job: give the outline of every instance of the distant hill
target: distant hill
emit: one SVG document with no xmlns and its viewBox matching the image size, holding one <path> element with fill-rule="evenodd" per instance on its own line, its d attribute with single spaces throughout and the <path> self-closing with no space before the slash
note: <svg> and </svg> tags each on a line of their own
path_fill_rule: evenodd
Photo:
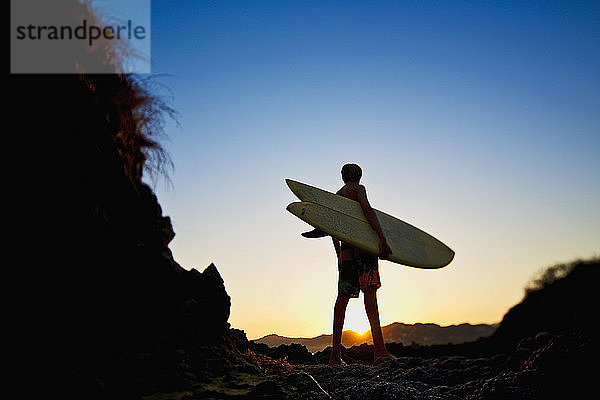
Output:
<svg viewBox="0 0 600 400">
<path fill-rule="evenodd" d="M 447 344 L 456 344 L 473 341 L 481 337 L 492 336 L 499 324 L 479 324 L 475 325 L 467 324 L 444 326 L 431 323 L 404 324 L 396 322 L 382 328 L 385 341 L 400 343 L 405 345 L 416 344 L 424 345 Z M 331 335 L 322 335 L 311 338 L 292 338 L 271 334 L 253 341 L 257 343 L 262 343 L 272 347 L 276 347 L 282 344 L 288 345 L 294 343 L 304 345 L 312 353 L 320 351 L 331 345 Z M 348 329 L 342 333 L 342 345 L 347 348 L 365 343 L 372 343 L 370 331 L 362 335 Z"/>
</svg>

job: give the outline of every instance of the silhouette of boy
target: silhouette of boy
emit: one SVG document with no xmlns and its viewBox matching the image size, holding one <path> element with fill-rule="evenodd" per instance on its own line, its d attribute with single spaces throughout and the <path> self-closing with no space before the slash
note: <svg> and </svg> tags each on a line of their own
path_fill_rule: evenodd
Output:
<svg viewBox="0 0 600 400">
<path fill-rule="evenodd" d="M 346 365 L 341 358 L 341 338 L 346 309 L 350 298 L 358 298 L 361 289 L 364 294 L 364 302 L 365 308 L 371 328 L 374 348 L 374 361 L 383 358 L 394 358 L 386 349 L 383 339 L 379 316 L 376 292 L 381 285 L 378 269 L 378 257 L 374 255 L 353 247 L 332 237 L 333 243 L 338 258 L 338 294 L 334 308 L 332 348 L 329 365 Z M 341 174 L 344 185 L 336 194 L 358 201 L 367 220 L 379 237 L 379 257 L 385 259 L 391 254 L 391 250 L 387 242 L 375 213 L 368 201 L 365 187 L 359 183 L 362 176 L 362 169 L 356 164 L 347 164 L 342 167 Z M 306 237 L 320 237 L 327 235 L 316 228 L 315 230 L 301 234 Z"/>
</svg>

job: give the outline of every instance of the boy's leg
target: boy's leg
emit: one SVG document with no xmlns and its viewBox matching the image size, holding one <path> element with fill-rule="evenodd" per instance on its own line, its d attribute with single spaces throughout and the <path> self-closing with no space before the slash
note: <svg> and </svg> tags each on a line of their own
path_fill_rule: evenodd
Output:
<svg viewBox="0 0 600 400">
<path fill-rule="evenodd" d="M 341 355 L 341 340 L 342 332 L 345 316 L 346 308 L 350 298 L 349 296 L 338 295 L 334 308 L 333 329 L 332 350 L 330 358 L 329 365 L 338 365 L 342 364 Z"/>
<path fill-rule="evenodd" d="M 364 302 L 365 308 L 371 328 L 374 347 L 374 360 L 384 357 L 394 358 L 386 349 L 381 329 L 378 308 L 377 297 L 376 295 L 377 287 L 368 287 L 363 290 L 364 294 Z"/>
</svg>

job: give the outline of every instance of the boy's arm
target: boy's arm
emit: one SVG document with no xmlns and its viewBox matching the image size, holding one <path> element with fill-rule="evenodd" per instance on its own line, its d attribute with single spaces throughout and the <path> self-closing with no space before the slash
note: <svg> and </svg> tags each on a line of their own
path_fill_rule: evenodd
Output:
<svg viewBox="0 0 600 400">
<path fill-rule="evenodd" d="M 381 227 L 376 215 L 373 209 L 368 201 L 365 187 L 359 184 L 357 192 L 357 198 L 360 205 L 367 220 L 371 226 L 377 234 L 379 238 L 379 254 L 382 259 L 386 259 L 391 253 L 391 250 L 388 245 Z"/>
<path fill-rule="evenodd" d="M 336 253 L 337 258 L 339 261 L 340 257 L 341 249 L 340 245 L 340 241 L 333 237 L 332 238 L 333 243 Z"/>
<path fill-rule="evenodd" d="M 332 239 L 333 243 L 336 253 L 338 262 L 339 262 L 341 254 L 341 245 L 340 241 L 335 238 L 332 235 Z M 336 192 L 337 195 L 341 195 L 341 189 Z"/>
</svg>

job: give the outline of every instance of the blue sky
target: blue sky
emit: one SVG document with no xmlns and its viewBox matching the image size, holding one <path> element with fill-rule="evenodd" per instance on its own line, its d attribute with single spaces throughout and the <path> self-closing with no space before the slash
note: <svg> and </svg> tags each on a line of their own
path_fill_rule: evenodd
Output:
<svg viewBox="0 0 600 400">
<path fill-rule="evenodd" d="M 172 216 L 177 235 L 171 247 L 183 267 L 201 269 L 213 261 L 224 277 L 232 302 L 231 325 L 245 330 L 251 338 L 273 332 L 295 336 L 329 333 L 336 278 L 335 257 L 329 240 L 309 241 L 298 236 L 307 226 L 286 212 L 284 207 L 295 199 L 283 181 L 288 177 L 334 191 L 341 186 L 339 171 L 344 162 L 356 162 L 364 168 L 364 182 L 373 205 L 435 235 L 458 253 L 452 265 L 434 273 L 382 262 L 381 322 L 495 322 L 521 298 L 523 286 L 542 266 L 599 253 L 600 231 L 600 2 L 495 2 L 435 2 L 431 1 L 377 2 L 198 1 L 194 2 L 152 1 L 152 70 L 172 91 L 181 126 L 168 124 L 166 147 L 175 163 L 172 188 L 159 182 L 155 187 L 165 213 Z M 360 302 L 350 305 L 347 328 L 360 330 L 367 326 Z"/>
</svg>

